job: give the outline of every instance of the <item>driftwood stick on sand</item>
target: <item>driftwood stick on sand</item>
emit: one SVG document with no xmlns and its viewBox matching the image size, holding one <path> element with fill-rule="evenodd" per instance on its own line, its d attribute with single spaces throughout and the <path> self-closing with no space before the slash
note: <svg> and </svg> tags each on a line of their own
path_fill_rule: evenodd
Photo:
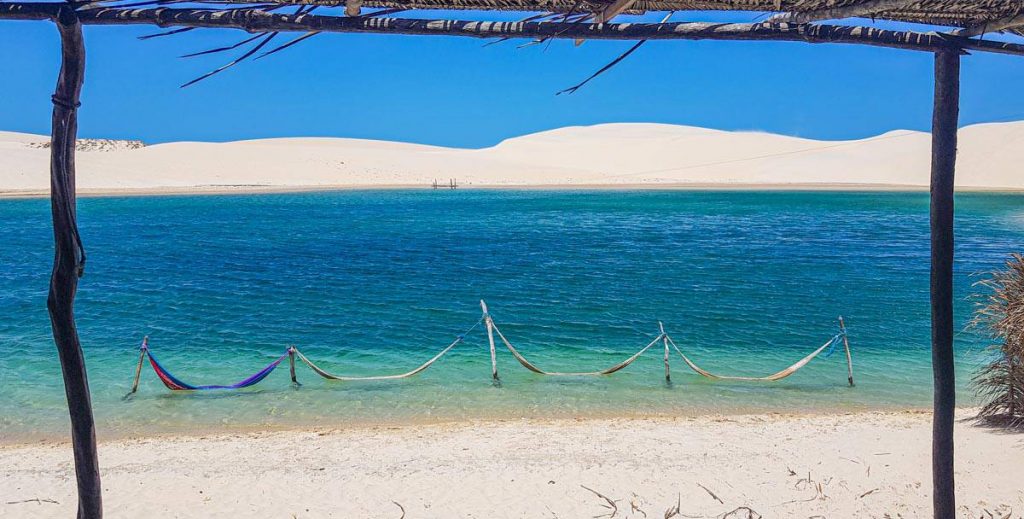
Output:
<svg viewBox="0 0 1024 519">
<path fill-rule="evenodd" d="M 581 484 L 580 486 L 584 489 L 594 494 L 606 502 L 601 505 L 610 510 L 609 514 L 600 515 L 595 517 L 602 517 L 606 516 L 610 518 L 615 517 L 618 512 L 618 507 L 616 501 L 586 486 Z"/>
<path fill-rule="evenodd" d="M 59 502 L 55 500 L 50 499 L 36 498 L 31 499 L 27 499 L 23 500 L 11 501 L 6 502 L 7 505 L 23 504 L 28 503 L 36 503 L 41 504 L 45 503 L 54 504 L 59 504 Z"/>
<path fill-rule="evenodd" d="M 710 496 L 720 503 L 724 505 L 724 501 L 721 499 L 713 492 L 705 486 L 700 483 L 697 483 L 697 485 L 707 492 Z"/>
</svg>

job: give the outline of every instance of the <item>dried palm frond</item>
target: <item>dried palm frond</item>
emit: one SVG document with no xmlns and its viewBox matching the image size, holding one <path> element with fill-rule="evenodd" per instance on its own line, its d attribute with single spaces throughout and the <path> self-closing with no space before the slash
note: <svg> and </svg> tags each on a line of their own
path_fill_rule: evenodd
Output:
<svg viewBox="0 0 1024 519">
<path fill-rule="evenodd" d="M 587 78 L 581 82 L 571 87 L 559 91 L 554 95 L 568 94 L 572 94 L 594 79 L 615 66 L 641 47 L 641 46 L 649 40 L 644 39 L 637 42 L 626 51 Z M 666 23 L 675 12 L 670 12 L 662 19 L 661 23 Z"/>
<path fill-rule="evenodd" d="M 978 416 L 979 420 L 987 424 L 1017 428 L 1024 427 L 1024 256 L 1014 253 L 1006 263 L 1004 269 L 993 273 L 990 278 L 978 283 L 991 291 L 979 305 L 971 325 L 985 330 L 996 343 L 992 348 L 994 356 L 993 360 L 976 373 L 972 381 L 973 387 L 984 403 Z"/>
</svg>

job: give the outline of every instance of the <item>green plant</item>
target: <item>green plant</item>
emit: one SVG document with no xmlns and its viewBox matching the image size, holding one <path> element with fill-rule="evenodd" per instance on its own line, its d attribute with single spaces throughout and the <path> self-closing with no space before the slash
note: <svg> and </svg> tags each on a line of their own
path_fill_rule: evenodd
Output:
<svg viewBox="0 0 1024 519">
<path fill-rule="evenodd" d="M 992 347 L 994 355 L 992 361 L 980 369 L 973 378 L 972 385 L 984 402 L 977 418 L 987 424 L 1011 427 L 1024 427 L 1024 256 L 1014 253 L 1006 263 L 1004 269 L 994 272 L 990 278 L 978 283 L 992 290 L 976 310 L 972 324 L 986 331 L 997 342 Z"/>
</svg>

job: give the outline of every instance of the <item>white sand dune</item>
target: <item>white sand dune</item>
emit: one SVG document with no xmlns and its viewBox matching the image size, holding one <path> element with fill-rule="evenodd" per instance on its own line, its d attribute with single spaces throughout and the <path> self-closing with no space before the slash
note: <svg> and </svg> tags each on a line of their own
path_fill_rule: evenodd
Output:
<svg viewBox="0 0 1024 519">
<path fill-rule="evenodd" d="M 85 192 L 171 192 L 407 186 L 427 187 L 435 178 L 443 182 L 455 177 L 463 186 L 588 186 L 592 187 L 661 186 L 797 186 L 832 188 L 854 185 L 884 187 L 926 187 L 929 179 L 930 137 L 926 132 L 896 131 L 867 139 L 848 141 L 819 141 L 755 132 L 729 132 L 673 125 L 624 123 L 559 129 L 506 140 L 493 147 L 473 150 L 379 141 L 335 138 L 291 138 L 214 143 L 180 142 L 102 151 L 83 151 L 77 154 L 79 187 Z M 1018 173 L 1024 159 L 1024 122 L 979 124 L 960 129 L 957 184 L 962 189 L 1024 189 L 1024 176 Z M 0 131 L 0 192 L 42 193 L 48 190 L 48 150 L 37 147 L 46 137 Z"/>
<path fill-rule="evenodd" d="M 389 427 L 220 434 L 104 441 L 99 445 L 105 505 L 109 517 L 440 518 L 688 518 L 931 518 L 930 414 L 918 412 L 851 414 L 788 416 L 777 415 L 559 421 L 514 421 Z M 1024 491 L 1020 483 L 1024 458 L 1020 435 L 1001 433 L 958 422 L 956 453 L 958 518 L 1020 517 L 1024 506 Z M 40 443 L 0 446 L 0 517 L 72 518 L 75 507 L 72 455 L 69 445 Z M 608 503 L 583 486 L 609 497 L 618 509 L 613 517 Z M 728 512 L 747 506 L 761 515 Z M 665 513 L 679 504 L 679 516 Z"/>
</svg>

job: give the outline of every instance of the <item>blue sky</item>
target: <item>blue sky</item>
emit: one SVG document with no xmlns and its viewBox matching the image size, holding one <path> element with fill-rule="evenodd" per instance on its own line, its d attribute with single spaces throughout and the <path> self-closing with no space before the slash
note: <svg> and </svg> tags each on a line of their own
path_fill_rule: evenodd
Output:
<svg viewBox="0 0 1024 519">
<path fill-rule="evenodd" d="M 231 53 L 181 60 L 178 55 L 238 41 L 247 35 L 237 31 L 198 31 L 140 42 L 136 37 L 157 30 L 149 27 L 86 27 L 87 71 L 80 122 L 81 137 L 136 138 L 152 143 L 179 140 L 218 141 L 279 136 L 333 136 L 397 140 L 461 147 L 487 147 L 509 137 L 562 126 L 617 122 L 658 122 L 726 129 L 759 130 L 822 139 L 860 138 L 895 129 L 927 130 L 931 122 L 931 54 L 843 45 L 747 42 L 650 42 L 624 62 L 573 95 L 554 96 L 557 91 L 578 82 L 628 48 L 633 43 L 590 41 L 577 48 L 567 41 L 518 49 L 519 40 L 482 48 L 484 41 L 471 38 L 325 34 L 262 60 L 245 63 L 184 90 L 177 86 L 232 59 Z M 0 129 L 48 134 L 51 95 L 58 67 L 59 48 L 55 29 L 47 23 L 0 22 Z M 961 124 L 1024 118 L 1024 58 L 978 54 L 964 58 Z M 751 20 L 754 15 L 725 17 L 711 13 L 678 13 L 673 19 Z"/>
</svg>

